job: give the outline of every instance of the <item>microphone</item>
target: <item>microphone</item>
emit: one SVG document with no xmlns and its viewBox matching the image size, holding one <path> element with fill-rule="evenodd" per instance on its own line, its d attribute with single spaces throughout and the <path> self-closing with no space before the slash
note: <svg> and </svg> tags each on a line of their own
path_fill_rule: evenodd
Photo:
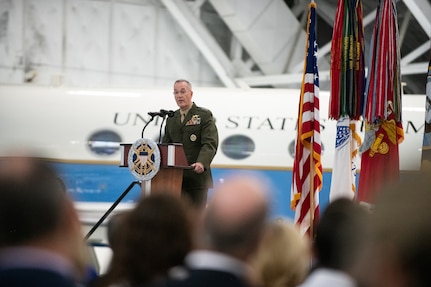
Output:
<svg viewBox="0 0 431 287">
<path fill-rule="evenodd" d="M 160 112 L 148 112 L 148 115 L 152 116 L 150 117 L 161 116 Z"/>
<path fill-rule="evenodd" d="M 149 115 L 152 117 L 158 116 L 162 117 L 166 117 L 164 116 L 168 115 L 168 117 L 173 117 L 174 113 L 174 111 L 170 110 L 166 110 L 162 109 L 158 112 L 148 112 L 148 116 Z"/>
<path fill-rule="evenodd" d="M 167 110 L 161 109 L 160 112 L 163 116 L 168 115 L 168 117 L 173 117 L 174 115 L 174 111 L 170 110 Z"/>
</svg>

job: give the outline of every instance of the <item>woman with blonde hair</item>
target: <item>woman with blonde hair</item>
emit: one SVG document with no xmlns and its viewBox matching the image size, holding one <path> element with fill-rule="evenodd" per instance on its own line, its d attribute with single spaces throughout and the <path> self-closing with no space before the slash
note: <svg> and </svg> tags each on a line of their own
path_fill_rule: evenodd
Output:
<svg viewBox="0 0 431 287">
<path fill-rule="evenodd" d="M 266 230 L 259 247 L 258 251 L 251 261 L 251 265 L 253 269 L 252 278 L 253 283 L 263 287 L 292 287 L 301 284 L 305 278 L 309 270 L 310 260 L 310 246 L 307 238 L 301 236 L 299 230 L 289 221 L 285 221 L 281 219 L 269 222 Z"/>
</svg>

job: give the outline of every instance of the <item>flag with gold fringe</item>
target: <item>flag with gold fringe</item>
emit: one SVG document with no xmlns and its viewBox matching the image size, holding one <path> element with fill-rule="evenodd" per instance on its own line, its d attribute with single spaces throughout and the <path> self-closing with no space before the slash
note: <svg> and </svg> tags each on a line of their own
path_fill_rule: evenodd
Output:
<svg viewBox="0 0 431 287">
<path fill-rule="evenodd" d="M 319 82 L 317 62 L 316 19 L 316 5 L 313 1 L 309 6 L 307 29 L 306 51 L 304 63 L 304 73 L 302 83 L 298 112 L 298 119 L 296 145 L 292 180 L 291 197 L 291 207 L 295 212 L 294 221 L 299 227 L 302 234 L 307 234 L 312 235 L 314 232 L 313 228 L 319 217 L 319 192 L 322 186 L 321 144 L 320 133 L 319 88 Z"/>
<path fill-rule="evenodd" d="M 329 118 L 337 120 L 336 142 L 331 184 L 330 191 L 330 201 L 343 197 L 354 199 L 356 195 L 356 157 L 361 140 L 356 131 L 357 122 L 361 116 L 364 100 L 365 78 L 363 32 L 363 12 L 361 0 L 338 0 L 331 45 L 331 85 L 329 111 Z"/>
<path fill-rule="evenodd" d="M 333 201 L 338 198 L 345 197 L 353 200 L 356 196 L 356 172 L 357 168 L 356 163 L 356 158 L 358 154 L 358 148 L 361 144 L 361 139 L 357 131 L 357 121 L 350 120 L 349 116 L 343 116 L 337 121 L 336 130 L 336 137 L 334 159 L 330 189 L 329 200 Z"/>
<path fill-rule="evenodd" d="M 358 188 L 358 201 L 373 203 L 375 197 L 386 184 L 397 182 L 399 178 L 399 145 L 404 139 L 401 114 L 402 109 L 401 96 L 399 32 L 398 30 L 396 0 L 380 0 L 377 9 L 371 47 L 366 86 L 364 115 L 365 127 L 364 142 L 360 148 L 361 156 L 361 167 Z"/>
</svg>

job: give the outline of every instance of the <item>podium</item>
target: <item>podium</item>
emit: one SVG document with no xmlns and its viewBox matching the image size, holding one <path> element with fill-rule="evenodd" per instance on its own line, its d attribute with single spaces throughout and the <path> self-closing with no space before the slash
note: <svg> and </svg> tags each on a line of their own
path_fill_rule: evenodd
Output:
<svg viewBox="0 0 431 287">
<path fill-rule="evenodd" d="M 130 184 L 99 220 L 90 230 L 85 236 L 85 240 L 87 240 L 114 209 L 133 187 L 137 184 L 141 184 L 141 190 L 143 195 L 147 195 L 154 191 L 155 192 L 161 192 L 168 191 L 180 197 L 182 187 L 183 169 L 192 169 L 188 164 L 182 144 L 172 143 L 174 144 L 157 144 L 158 151 L 160 152 L 160 166 L 158 171 L 150 180 L 140 181 L 136 180 Z M 128 160 L 130 150 L 133 144 L 120 144 L 121 152 L 121 162 L 120 167 L 129 167 Z"/>
<path fill-rule="evenodd" d="M 158 172 L 152 179 L 143 181 L 142 180 L 141 189 L 143 195 L 148 195 L 152 192 L 165 191 L 169 191 L 179 196 L 181 195 L 182 186 L 183 170 L 192 168 L 188 164 L 187 159 L 182 144 L 176 143 L 170 143 L 168 144 L 157 144 L 160 152 L 160 167 Z M 132 144 L 120 144 L 122 150 L 121 167 L 128 167 L 128 155 Z"/>
</svg>

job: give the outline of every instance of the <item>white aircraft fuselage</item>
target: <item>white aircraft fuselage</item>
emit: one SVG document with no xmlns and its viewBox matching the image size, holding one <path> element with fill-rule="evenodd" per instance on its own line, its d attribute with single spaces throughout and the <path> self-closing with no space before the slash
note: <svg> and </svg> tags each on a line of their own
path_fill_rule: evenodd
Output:
<svg viewBox="0 0 431 287">
<path fill-rule="evenodd" d="M 133 143 L 142 136 L 142 129 L 150 118 L 148 112 L 177 109 L 171 88 L 149 89 L 93 89 L 66 87 L 25 86 L 0 86 L 0 129 L 2 133 L 0 140 L 0 156 L 5 156 L 19 147 L 35 149 L 56 163 L 70 193 L 75 200 L 83 221 L 94 222 L 118 197 L 134 179 L 128 168 L 119 167 L 121 158 L 120 143 Z M 210 109 L 215 117 L 219 135 L 219 148 L 212 164 L 215 185 L 221 184 L 226 176 L 234 172 L 253 172 L 267 178 L 272 187 L 272 216 L 293 218 L 293 212 L 290 208 L 290 193 L 300 90 L 288 89 L 248 89 L 206 88 L 195 87 L 193 100 L 197 105 Z M 405 95 L 403 99 L 403 121 L 405 140 L 400 146 L 400 167 L 402 172 L 412 172 L 420 169 L 425 116 L 425 95 Z M 320 113 L 321 137 L 323 145 L 322 162 L 324 173 L 320 202 L 321 208 L 327 204 L 334 156 L 336 129 L 336 121 L 328 118 L 329 92 L 320 91 Z M 159 142 L 162 118 L 156 117 L 144 130 L 144 137 Z M 140 189 L 136 188 L 129 193 L 118 208 L 128 208 L 140 194 Z M 359 135 L 363 138 L 363 129 L 358 122 Z M 360 171 L 360 156 L 356 163 Z"/>
</svg>

